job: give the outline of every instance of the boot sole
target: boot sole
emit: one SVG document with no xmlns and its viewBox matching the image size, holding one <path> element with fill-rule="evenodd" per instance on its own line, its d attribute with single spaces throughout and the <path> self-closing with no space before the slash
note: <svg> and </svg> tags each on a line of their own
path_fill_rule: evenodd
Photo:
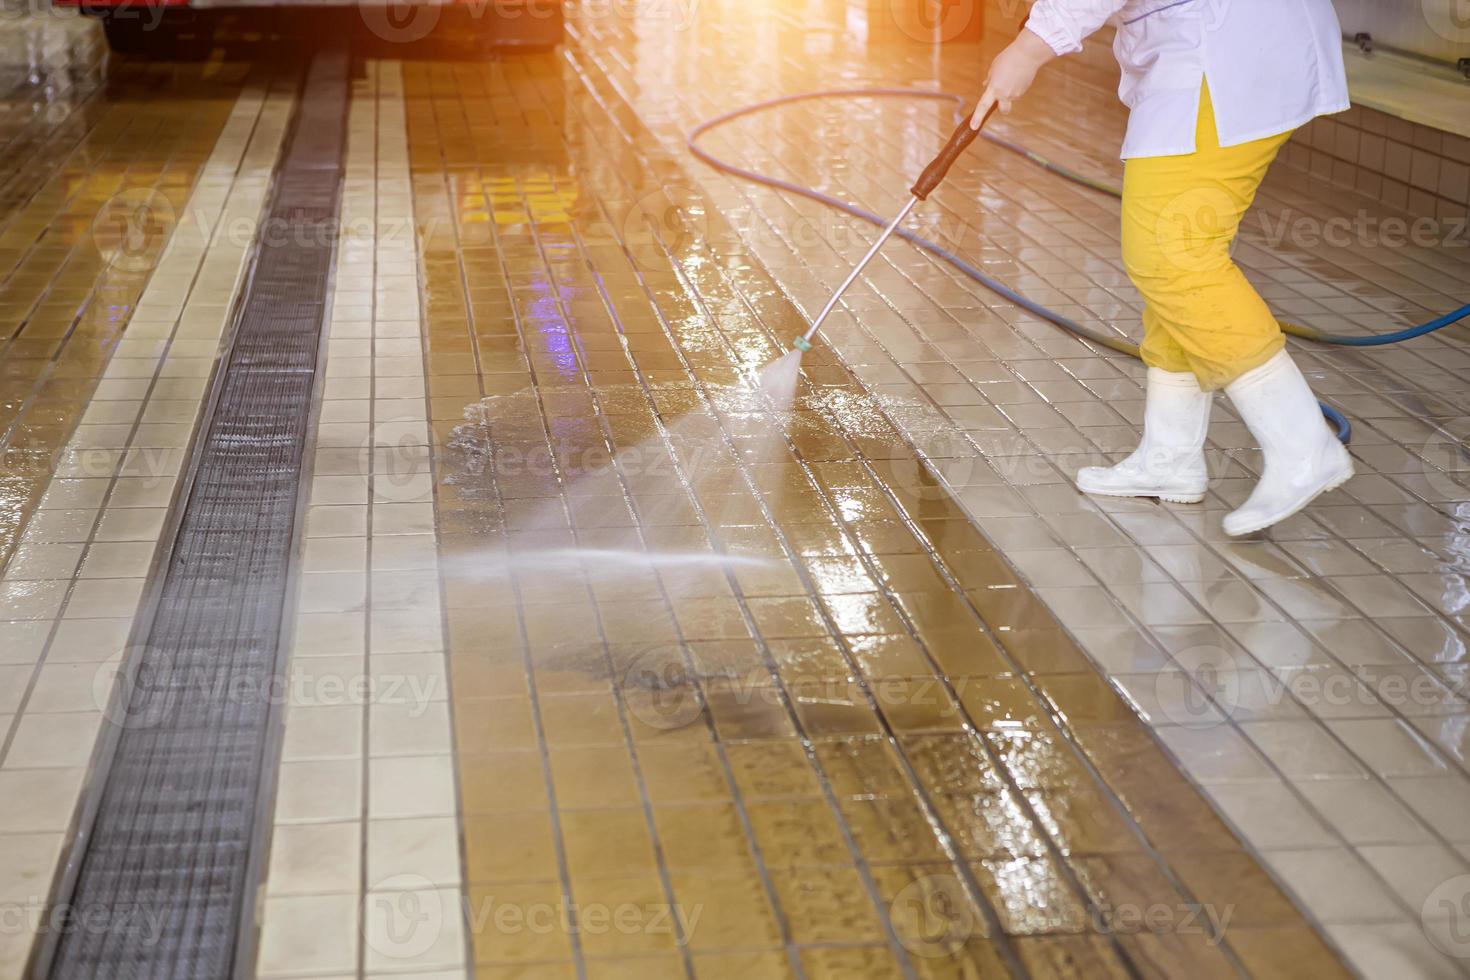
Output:
<svg viewBox="0 0 1470 980">
<path fill-rule="evenodd" d="M 1169 503 L 1182 504 L 1196 504 L 1202 502 L 1207 494 L 1203 490 L 1197 493 L 1176 493 L 1153 490 L 1101 490 L 1087 489 L 1079 484 L 1078 489 L 1083 493 L 1094 496 L 1100 496 L 1118 498 L 1133 498 L 1156 499 Z"/>
<path fill-rule="evenodd" d="M 1350 463 L 1345 470 L 1324 481 L 1320 488 L 1307 495 L 1296 505 L 1264 521 L 1250 525 L 1243 529 L 1231 530 L 1225 528 L 1225 533 L 1232 537 L 1239 537 L 1259 532 L 1290 518 L 1303 510 L 1322 495 L 1340 487 L 1355 475 L 1355 467 Z"/>
</svg>

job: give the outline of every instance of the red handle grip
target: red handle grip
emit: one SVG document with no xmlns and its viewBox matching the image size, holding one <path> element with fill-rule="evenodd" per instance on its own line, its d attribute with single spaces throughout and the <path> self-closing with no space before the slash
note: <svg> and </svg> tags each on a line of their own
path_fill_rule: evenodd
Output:
<svg viewBox="0 0 1470 980">
<path fill-rule="evenodd" d="M 924 200 L 945 178 L 953 165 L 979 134 L 979 129 L 971 127 L 970 116 L 966 116 L 953 133 L 946 144 L 921 174 L 910 190 L 912 195 L 920 200 Z M 981 129 L 994 111 L 993 106 L 982 123 Z"/>
</svg>

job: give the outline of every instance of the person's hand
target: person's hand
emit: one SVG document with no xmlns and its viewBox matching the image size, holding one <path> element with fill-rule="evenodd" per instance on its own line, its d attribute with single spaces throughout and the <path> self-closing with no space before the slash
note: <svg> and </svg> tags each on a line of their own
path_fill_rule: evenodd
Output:
<svg viewBox="0 0 1470 980">
<path fill-rule="evenodd" d="M 988 73 L 984 92 L 971 118 L 971 128 L 979 129 L 992 108 L 999 106 L 1001 113 L 1008 113 L 1015 101 L 1022 97 L 1031 86 L 1039 70 L 1057 55 L 1051 47 L 1031 30 L 1023 30 L 1020 35 L 995 58 Z"/>
</svg>

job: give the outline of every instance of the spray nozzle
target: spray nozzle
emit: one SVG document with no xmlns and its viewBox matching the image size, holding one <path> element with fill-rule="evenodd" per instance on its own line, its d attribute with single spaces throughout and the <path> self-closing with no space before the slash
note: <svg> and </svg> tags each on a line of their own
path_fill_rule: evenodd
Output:
<svg viewBox="0 0 1470 980">
<path fill-rule="evenodd" d="M 812 343 L 803 336 L 797 336 L 793 341 L 793 347 L 799 351 L 804 353 L 812 351 Z"/>
</svg>

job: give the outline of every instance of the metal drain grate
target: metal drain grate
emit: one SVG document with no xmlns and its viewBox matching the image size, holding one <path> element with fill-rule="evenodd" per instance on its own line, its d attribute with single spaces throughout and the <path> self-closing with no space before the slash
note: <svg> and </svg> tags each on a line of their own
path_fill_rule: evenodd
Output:
<svg viewBox="0 0 1470 980">
<path fill-rule="evenodd" d="M 135 636 L 131 677 L 118 704 L 113 749 L 90 822 L 82 826 L 56 906 L 60 923 L 36 967 L 50 977 L 166 980 L 229 977 L 235 970 L 241 917 L 253 919 L 252 870 L 260 800 L 273 746 L 271 692 L 277 690 L 278 654 L 294 547 L 303 462 L 337 225 L 347 100 L 347 55 L 339 50 L 317 56 L 308 74 L 276 183 L 252 278 L 237 316 L 234 340 L 217 385 L 216 405 L 196 449 L 194 471 L 146 633 Z"/>
</svg>

